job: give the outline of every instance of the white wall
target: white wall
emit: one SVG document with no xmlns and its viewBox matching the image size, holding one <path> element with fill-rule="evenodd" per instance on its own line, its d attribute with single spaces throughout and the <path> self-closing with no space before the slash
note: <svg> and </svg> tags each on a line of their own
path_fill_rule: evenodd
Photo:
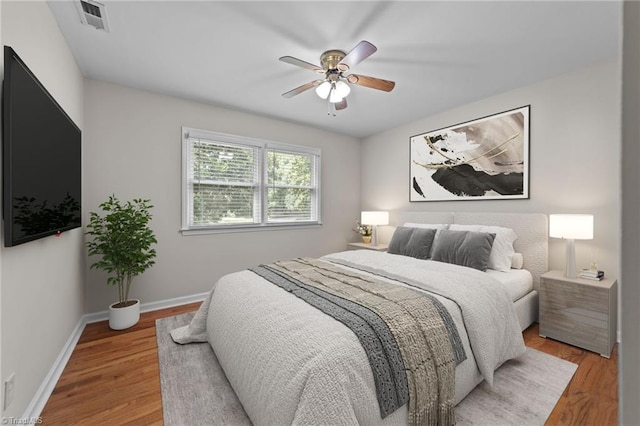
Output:
<svg viewBox="0 0 640 426">
<path fill-rule="evenodd" d="M 399 127 L 366 139 L 362 148 L 361 196 L 363 209 L 453 211 L 568 213 L 591 213 L 595 215 L 595 239 L 591 241 L 576 241 L 577 267 L 589 266 L 591 248 L 599 248 L 598 264 L 610 277 L 619 277 L 620 241 L 620 186 L 619 167 L 620 145 L 620 67 L 617 60 L 613 59 L 565 75 L 495 96 Z M 530 125 L 530 200 L 492 201 L 409 202 L 409 137 L 418 134 L 530 104 L 531 108 Z M 564 269 L 564 245 L 562 241 L 551 239 L 549 266 L 554 269 Z"/>
<path fill-rule="evenodd" d="M 85 88 L 85 185 L 87 191 L 84 203 L 85 217 L 113 192 L 122 200 L 141 197 L 150 199 L 154 205 L 152 226 L 158 239 L 156 265 L 137 278 L 130 295 L 147 303 L 208 291 L 219 276 L 261 263 L 298 256 L 318 256 L 334 251 L 346 249 L 346 244 L 356 236 L 351 230 L 359 213 L 360 193 L 360 142 L 356 139 L 266 118 L 88 79 Z M 322 226 L 318 228 L 189 236 L 183 236 L 178 232 L 181 225 L 181 126 L 185 126 L 282 142 L 319 147 L 322 151 Z M 118 297 L 115 289 L 105 285 L 105 276 L 101 271 L 87 270 L 87 312 L 102 311 Z"/>
<path fill-rule="evenodd" d="M 83 235 L 80 228 L 63 234 L 60 238 L 51 237 L 14 247 L 0 249 L 2 294 L 1 324 L 2 356 L 2 381 L 15 372 L 15 401 L 1 414 L 6 417 L 21 417 L 84 312 L 83 264 L 84 260 Z M 45 2 L 22 2 L 2 1 L 2 41 L 13 48 L 81 129 L 83 126 L 83 78 L 49 9 Z"/>
<path fill-rule="evenodd" d="M 626 425 L 638 424 L 640 420 L 640 349 L 640 312 L 638 308 L 640 301 L 640 236 L 639 228 L 640 218 L 640 137 L 640 60 L 640 2 L 626 1 L 624 7 L 623 43 L 622 146 L 622 276 L 625 284 L 622 288 L 622 342 L 620 348 L 620 366 L 619 373 L 620 395 L 620 423 Z"/>
</svg>

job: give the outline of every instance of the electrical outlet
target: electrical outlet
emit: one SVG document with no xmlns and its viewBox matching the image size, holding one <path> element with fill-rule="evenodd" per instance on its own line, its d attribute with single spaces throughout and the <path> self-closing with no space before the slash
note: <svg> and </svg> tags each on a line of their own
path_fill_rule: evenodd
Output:
<svg viewBox="0 0 640 426">
<path fill-rule="evenodd" d="M 14 387 L 15 383 L 15 373 L 12 373 L 9 377 L 4 383 L 4 409 L 6 410 L 13 401 L 15 395 L 15 391 Z"/>
</svg>

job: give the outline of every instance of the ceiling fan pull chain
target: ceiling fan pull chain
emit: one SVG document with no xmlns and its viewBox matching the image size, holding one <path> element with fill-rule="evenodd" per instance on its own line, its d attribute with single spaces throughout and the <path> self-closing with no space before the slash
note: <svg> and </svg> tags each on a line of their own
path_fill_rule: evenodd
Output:
<svg viewBox="0 0 640 426">
<path fill-rule="evenodd" d="M 328 96 L 327 97 L 327 106 L 328 110 L 327 115 L 332 116 L 336 116 L 335 104 L 330 101 L 331 95 L 334 90 L 335 90 L 333 86 L 331 88 Z"/>
</svg>

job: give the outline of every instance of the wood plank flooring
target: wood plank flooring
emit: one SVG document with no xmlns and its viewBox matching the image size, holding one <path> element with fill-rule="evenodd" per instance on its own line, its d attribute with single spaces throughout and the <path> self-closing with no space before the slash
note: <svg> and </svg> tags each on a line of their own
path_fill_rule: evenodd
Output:
<svg viewBox="0 0 640 426">
<path fill-rule="evenodd" d="M 200 303 L 195 303 L 141 314 L 141 320 L 135 327 L 121 331 L 114 331 L 109 328 L 107 321 L 88 324 L 85 328 L 74 351 L 41 415 L 43 425 L 162 425 L 163 421 L 155 327 L 155 319 L 197 310 Z"/>
<path fill-rule="evenodd" d="M 155 319 L 196 310 L 200 303 L 196 303 L 142 314 L 140 322 L 130 329 L 122 331 L 110 330 L 106 321 L 87 325 L 60 379 L 42 413 L 42 425 L 163 425 L 155 325 Z M 549 339 L 538 337 L 538 325 L 534 324 L 524 332 L 525 343 L 531 347 L 578 364 L 579 368 L 548 419 L 546 425 L 617 425 L 618 398 L 617 391 L 617 346 L 609 360 L 593 353 Z"/>
</svg>

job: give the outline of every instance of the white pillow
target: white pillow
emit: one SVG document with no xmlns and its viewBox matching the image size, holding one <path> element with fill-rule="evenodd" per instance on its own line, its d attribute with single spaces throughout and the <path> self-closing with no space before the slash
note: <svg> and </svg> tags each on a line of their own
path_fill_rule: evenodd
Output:
<svg viewBox="0 0 640 426">
<path fill-rule="evenodd" d="M 523 261 L 524 263 L 523 254 L 521 253 L 517 253 L 517 252 L 513 254 L 511 264 L 511 268 L 514 269 L 522 269 L 523 267 Z"/>
<path fill-rule="evenodd" d="M 455 230 L 494 233 L 496 236 L 492 248 L 488 264 L 488 268 L 495 270 L 507 272 L 511 269 L 512 263 L 512 258 L 515 252 L 513 244 L 517 238 L 517 234 L 510 228 L 506 228 L 497 226 L 475 225 L 469 225 L 451 224 L 448 229 Z"/>
<path fill-rule="evenodd" d="M 436 229 L 440 229 L 438 230 L 447 229 L 451 225 L 447 224 L 436 224 L 414 223 L 406 223 L 402 226 L 407 227 L 419 228 Z"/>
</svg>

